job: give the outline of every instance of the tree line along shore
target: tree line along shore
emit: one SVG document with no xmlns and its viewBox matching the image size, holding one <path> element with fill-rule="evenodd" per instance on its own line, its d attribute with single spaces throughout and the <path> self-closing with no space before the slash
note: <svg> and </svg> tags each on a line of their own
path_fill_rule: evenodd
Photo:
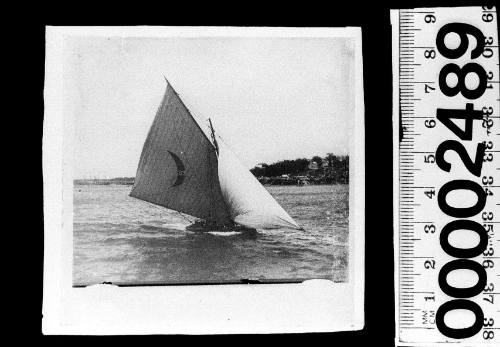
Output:
<svg viewBox="0 0 500 347">
<path fill-rule="evenodd" d="M 321 184 L 349 184 L 349 156 L 335 155 L 329 152 L 325 157 L 315 156 L 310 159 L 303 158 L 292 160 L 283 160 L 269 165 L 263 163 L 256 166 L 250 170 L 253 174 L 262 184 L 281 185 L 298 185 Z"/>
<path fill-rule="evenodd" d="M 298 185 L 321 184 L 349 184 L 349 157 L 335 155 L 328 153 L 325 157 L 315 156 L 310 159 L 305 158 L 301 158 L 293 160 L 286 160 L 280 161 L 270 164 L 263 163 L 256 166 L 249 171 L 263 184 L 276 185 Z M 133 185 L 134 181 L 134 177 L 118 177 L 114 178 L 100 178 L 74 179 L 74 185 Z"/>
</svg>

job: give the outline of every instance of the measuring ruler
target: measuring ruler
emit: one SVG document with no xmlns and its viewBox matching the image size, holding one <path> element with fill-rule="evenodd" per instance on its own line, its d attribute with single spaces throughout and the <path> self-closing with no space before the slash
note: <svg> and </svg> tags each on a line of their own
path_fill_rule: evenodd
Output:
<svg viewBox="0 0 500 347">
<path fill-rule="evenodd" d="M 500 346 L 500 146 L 498 38 L 496 8 L 477 7 L 391 10 L 391 21 L 393 30 L 394 164 L 394 218 L 396 317 L 396 345 L 401 346 L 428 346 L 446 343 Z"/>
</svg>

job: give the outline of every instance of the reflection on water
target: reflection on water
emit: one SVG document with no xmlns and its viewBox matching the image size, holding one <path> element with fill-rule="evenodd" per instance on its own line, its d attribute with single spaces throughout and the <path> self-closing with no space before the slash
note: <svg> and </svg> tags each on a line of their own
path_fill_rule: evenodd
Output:
<svg viewBox="0 0 500 347">
<path fill-rule="evenodd" d="M 126 282 L 131 283 L 154 282 L 203 282 L 240 280 L 244 278 L 281 279 L 327 278 L 337 281 L 346 281 L 348 268 L 348 185 L 318 186 L 272 186 L 266 187 L 291 216 L 307 230 L 265 230 L 224 233 L 220 232 L 206 233 L 185 231 L 189 221 L 179 213 L 129 197 L 130 186 L 112 185 L 105 186 L 90 185 L 74 187 L 74 258 L 73 277 L 74 283 Z"/>
</svg>

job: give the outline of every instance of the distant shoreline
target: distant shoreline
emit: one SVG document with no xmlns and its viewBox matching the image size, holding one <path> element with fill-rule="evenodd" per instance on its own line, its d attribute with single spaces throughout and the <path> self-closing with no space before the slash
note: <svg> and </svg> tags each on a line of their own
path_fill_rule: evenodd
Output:
<svg viewBox="0 0 500 347">
<path fill-rule="evenodd" d="M 119 178 L 105 179 L 75 179 L 73 182 L 74 185 L 109 185 L 113 184 L 118 185 L 133 185 L 134 183 L 135 178 L 133 177 L 117 177 Z"/>
<path fill-rule="evenodd" d="M 300 176 L 262 177 L 257 178 L 260 183 L 265 186 L 270 185 L 277 186 L 290 185 L 302 186 L 311 185 L 330 185 L 345 184 L 349 184 L 348 179 L 343 179 L 339 180 L 331 177 L 319 176 L 313 176 L 308 175 L 304 176 Z"/>
</svg>

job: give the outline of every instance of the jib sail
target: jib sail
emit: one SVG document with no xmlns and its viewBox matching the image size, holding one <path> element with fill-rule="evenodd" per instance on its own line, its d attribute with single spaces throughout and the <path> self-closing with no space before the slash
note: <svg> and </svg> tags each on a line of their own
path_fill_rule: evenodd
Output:
<svg viewBox="0 0 500 347">
<path fill-rule="evenodd" d="M 219 176 L 220 186 L 227 206 L 228 206 L 232 219 L 237 223 L 248 227 L 264 229 L 277 228 L 291 228 L 296 229 L 301 228 L 276 201 L 270 194 L 253 175 L 250 171 L 243 166 L 226 144 L 221 139 L 218 141 L 219 149 Z"/>
</svg>

